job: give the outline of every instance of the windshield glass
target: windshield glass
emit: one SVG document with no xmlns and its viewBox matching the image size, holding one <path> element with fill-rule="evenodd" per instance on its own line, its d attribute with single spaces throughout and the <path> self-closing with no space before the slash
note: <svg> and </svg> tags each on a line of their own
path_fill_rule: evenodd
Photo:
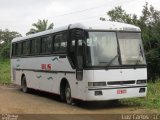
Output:
<svg viewBox="0 0 160 120">
<path fill-rule="evenodd" d="M 119 65 L 118 58 L 118 48 L 116 34 L 115 32 L 89 32 L 87 33 L 86 48 L 87 53 L 86 58 L 86 62 L 87 66 L 100 66 L 115 65 Z"/>
<path fill-rule="evenodd" d="M 141 34 L 139 33 L 128 33 L 124 32 L 126 33 L 121 32 L 121 33 L 116 34 L 118 35 L 118 37 L 120 48 L 122 63 L 124 65 L 131 65 L 144 64 L 146 63 L 145 59 L 142 45 Z"/>
</svg>

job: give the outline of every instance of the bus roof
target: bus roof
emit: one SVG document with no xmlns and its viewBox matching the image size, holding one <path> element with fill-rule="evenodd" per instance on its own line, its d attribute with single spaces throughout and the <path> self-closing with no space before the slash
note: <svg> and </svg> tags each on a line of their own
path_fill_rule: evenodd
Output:
<svg viewBox="0 0 160 120">
<path fill-rule="evenodd" d="M 103 21 L 99 20 L 97 21 L 88 21 L 76 23 L 66 25 L 66 26 L 61 27 L 57 28 L 59 27 L 49 30 L 48 30 L 41 32 L 29 35 L 25 37 L 19 37 L 12 40 L 12 42 L 17 42 L 19 41 L 28 39 L 37 37 L 49 34 L 58 32 L 63 31 L 68 29 L 70 25 L 70 29 L 75 28 L 77 28 L 89 30 L 102 30 L 117 31 L 139 31 L 139 32 L 141 31 L 139 27 L 132 25 L 124 23 L 115 22 L 109 21 Z"/>
</svg>

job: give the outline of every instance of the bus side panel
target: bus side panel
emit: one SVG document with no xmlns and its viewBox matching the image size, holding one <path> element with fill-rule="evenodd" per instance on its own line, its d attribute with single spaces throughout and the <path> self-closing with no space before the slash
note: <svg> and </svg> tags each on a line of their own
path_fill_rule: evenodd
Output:
<svg viewBox="0 0 160 120">
<path fill-rule="evenodd" d="M 27 87 L 35 89 L 37 89 L 48 92 L 52 92 L 58 94 L 60 93 L 60 83 L 63 78 L 66 78 L 70 84 L 70 86 L 74 86 L 75 85 L 71 85 L 76 82 L 75 76 L 75 72 L 72 68 L 67 58 L 68 57 L 62 58 L 61 58 L 58 56 L 53 56 L 49 57 L 43 57 L 25 58 L 18 58 L 12 59 L 12 69 L 16 70 L 15 80 L 15 84 L 21 85 L 21 78 L 23 74 L 25 75 L 27 83 Z"/>
<path fill-rule="evenodd" d="M 21 74 L 24 74 L 26 78 L 27 83 L 27 87 L 37 89 L 39 89 L 39 82 L 37 78 L 37 74 L 33 71 L 31 71 L 23 70 L 23 73 Z"/>
<path fill-rule="evenodd" d="M 18 70 L 16 70 L 15 73 L 15 77 L 16 79 L 14 83 L 18 85 L 21 85 L 21 79 L 22 71 Z"/>
<path fill-rule="evenodd" d="M 72 97 L 77 99 L 85 101 L 86 100 L 86 96 L 88 85 L 87 87 L 88 83 L 88 79 L 93 79 L 93 70 L 89 71 L 87 70 L 83 70 L 83 80 L 79 81 L 76 79 L 76 73 L 74 74 L 67 74 L 67 79 L 69 79 L 71 90 Z"/>
<path fill-rule="evenodd" d="M 13 83 L 14 84 L 21 85 L 21 81 L 22 71 L 16 69 L 17 65 L 18 66 L 16 62 L 16 59 L 11 59 L 11 80 Z"/>
<path fill-rule="evenodd" d="M 52 92 L 58 94 L 58 92 L 56 86 L 59 86 L 59 81 L 61 81 L 57 79 L 57 74 L 51 73 L 46 73 L 40 72 L 38 73 L 40 78 L 39 78 L 38 82 L 39 80 L 40 88 L 38 89 L 45 91 Z"/>
<path fill-rule="evenodd" d="M 70 64 L 67 58 L 60 59 L 58 56 L 55 56 L 51 57 L 46 57 L 26 58 L 17 58 L 12 60 L 13 65 L 12 67 L 13 69 L 17 69 L 16 72 L 16 84 L 21 85 L 21 80 L 22 74 L 24 74 L 26 78 L 27 84 L 28 87 L 31 88 L 40 90 L 48 92 L 51 92 L 56 94 L 60 94 L 60 84 L 61 80 L 65 78 L 69 83 L 71 89 L 72 97 L 78 99 L 85 100 L 86 96 L 86 88 L 87 82 L 86 80 L 93 78 L 93 72 L 88 71 L 90 72 L 89 73 L 84 70 L 84 74 L 83 79 L 82 81 L 77 81 L 76 79 L 76 75 L 75 70 L 72 69 Z M 46 70 L 48 65 L 51 65 L 51 70 Z"/>
<path fill-rule="evenodd" d="M 60 94 L 60 84 L 62 79 L 67 79 L 68 83 L 69 82 L 73 80 L 74 73 L 74 70 L 72 69 L 70 64 L 67 58 L 61 58 L 58 56 L 52 56 L 54 57 L 49 57 L 41 59 L 40 58 L 36 61 L 39 61 L 39 65 L 41 70 L 42 70 L 42 71 L 41 73 L 40 71 L 38 76 L 42 78 L 39 79 L 39 83 L 40 87 L 39 89 L 45 91 L 54 93 L 59 94 Z M 44 69 L 47 69 L 45 70 L 44 71 L 43 73 L 43 68 Z M 69 74 L 73 74 L 73 75 L 72 75 Z M 69 77 L 67 76 L 68 75 L 69 75 Z M 70 75 L 71 76 L 72 76 L 71 78 Z M 75 79 L 74 80 L 75 82 Z"/>
<path fill-rule="evenodd" d="M 66 77 L 68 80 L 70 85 L 71 91 L 71 95 L 73 98 L 80 99 L 82 98 L 82 92 L 83 86 L 80 85 L 84 82 L 82 81 L 77 81 L 76 78 L 76 73 L 73 74 L 67 74 Z"/>
</svg>

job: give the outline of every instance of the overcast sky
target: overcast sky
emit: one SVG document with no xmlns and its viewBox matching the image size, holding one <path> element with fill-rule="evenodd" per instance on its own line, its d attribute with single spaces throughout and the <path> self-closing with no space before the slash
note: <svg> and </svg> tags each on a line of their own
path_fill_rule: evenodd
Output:
<svg viewBox="0 0 160 120">
<path fill-rule="evenodd" d="M 129 13 L 134 13 L 141 16 L 141 12 L 143 8 L 142 6 L 147 2 L 155 7 L 155 9 L 160 10 L 160 0 L 0 0 L 0 29 L 6 29 L 6 28 L 12 31 L 16 31 L 20 33 L 24 36 L 26 32 L 28 32 L 31 27 L 32 23 L 37 22 L 38 19 L 48 19 L 50 23 L 51 22 L 52 22 L 56 25 L 54 27 L 62 26 L 70 23 L 88 20 L 97 19 L 102 16 L 107 18 L 106 12 L 112 9 L 116 6 L 121 5 L 123 9 L 124 9 Z"/>
</svg>

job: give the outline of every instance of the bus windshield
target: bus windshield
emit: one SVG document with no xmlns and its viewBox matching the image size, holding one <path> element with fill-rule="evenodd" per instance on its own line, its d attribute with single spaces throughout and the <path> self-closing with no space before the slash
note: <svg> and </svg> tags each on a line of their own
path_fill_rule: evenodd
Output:
<svg viewBox="0 0 160 120">
<path fill-rule="evenodd" d="M 145 58 L 144 56 L 140 33 L 126 33 L 121 32 L 116 34 L 116 32 L 103 32 L 97 31 L 99 32 L 89 32 L 87 33 L 86 46 L 86 65 L 89 66 L 117 66 L 121 64 L 123 65 L 130 65 L 145 64 Z M 123 63 L 120 63 L 120 57 L 122 62 Z M 117 41 L 117 37 L 118 35 L 118 39 Z"/>
<path fill-rule="evenodd" d="M 115 32 L 89 32 L 87 38 L 88 36 L 87 41 L 87 51 L 86 49 L 87 53 L 87 66 L 106 66 L 117 54 L 118 56 L 118 45 L 117 41 L 116 34 Z M 118 58 L 117 56 L 116 58 L 112 63 L 112 65 L 119 65 Z"/>
<path fill-rule="evenodd" d="M 142 64 L 146 64 L 145 57 L 144 58 L 144 53 L 142 44 L 141 35 L 140 33 L 130 33 L 122 32 L 117 34 L 118 36 L 118 37 L 120 48 L 122 63 L 124 65 L 133 65 Z"/>
</svg>

